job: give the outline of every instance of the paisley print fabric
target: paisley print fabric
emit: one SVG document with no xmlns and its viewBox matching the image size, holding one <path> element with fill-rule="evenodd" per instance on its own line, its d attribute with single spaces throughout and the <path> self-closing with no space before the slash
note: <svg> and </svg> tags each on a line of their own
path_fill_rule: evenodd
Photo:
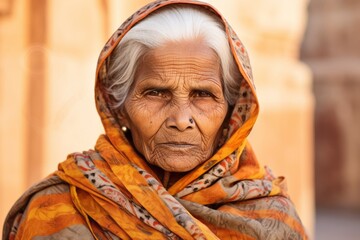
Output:
<svg viewBox="0 0 360 240">
<path fill-rule="evenodd" d="M 24 193 L 9 212 L 4 226 L 3 239 L 307 239 L 305 231 L 287 194 L 284 177 L 275 177 L 268 168 L 259 164 L 247 139 L 257 117 L 259 108 L 248 55 L 242 43 L 220 13 L 209 4 L 190 0 L 159 0 L 151 3 L 139 10 L 126 20 L 107 42 L 100 55 L 97 66 L 95 92 L 96 105 L 106 133 L 99 137 L 94 150 L 71 154 L 64 162 L 60 163 L 57 171 Z M 221 146 L 211 158 L 187 174 L 168 188 L 162 182 L 164 176 L 157 175 L 133 148 L 122 131 L 115 114 L 111 109 L 105 87 L 107 76 L 106 60 L 118 43 L 130 28 L 156 10 L 165 6 L 178 3 L 197 5 L 217 15 L 224 25 L 231 51 L 242 76 L 238 99 L 233 109 L 229 123 L 225 130 Z"/>
</svg>

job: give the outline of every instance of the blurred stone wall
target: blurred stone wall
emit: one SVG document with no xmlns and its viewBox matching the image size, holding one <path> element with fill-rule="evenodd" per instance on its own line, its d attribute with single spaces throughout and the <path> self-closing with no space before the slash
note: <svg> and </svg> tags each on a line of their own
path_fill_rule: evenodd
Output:
<svg viewBox="0 0 360 240">
<path fill-rule="evenodd" d="M 75 1 L 25 0 L 13 1 L 9 0 L 13 3 L 9 14 L 0 15 L 0 109 L 1 130 L 0 149 L 0 192 L 5 194 L 0 194 L 0 225 L 12 203 L 28 186 L 56 169 L 57 163 L 65 159 L 68 153 L 92 148 L 98 135 L 102 132 L 102 126 L 96 112 L 93 99 L 93 89 L 97 57 L 103 45 L 112 32 L 133 12 L 150 0 L 129 1 L 125 0 L 79 0 Z M 307 0 L 275 0 L 270 3 L 265 0 L 207 0 L 223 13 L 244 43 L 249 52 L 260 102 L 260 116 L 250 137 L 251 142 L 261 163 L 269 165 L 277 175 L 283 175 L 288 179 L 289 192 L 308 231 L 312 236 L 313 226 L 313 125 L 313 99 L 311 89 L 311 72 L 299 59 L 299 52 L 307 17 Z M 47 19 L 46 23 L 39 21 L 38 14 L 33 13 L 35 8 Z M 34 61 L 38 62 L 40 70 L 31 67 Z M 44 84 L 36 85 L 34 81 L 40 81 Z M 39 43 L 36 36 L 42 36 Z M 40 32 L 30 32 L 29 28 Z M 35 4 L 41 4 L 38 9 Z"/>
<path fill-rule="evenodd" d="M 309 22 L 302 48 L 302 59 L 312 68 L 314 75 L 314 83 L 313 87 L 316 99 L 315 118 L 315 152 L 316 202 L 318 207 L 324 207 L 352 209 L 360 209 L 360 86 L 360 34 L 359 30 L 360 20 L 360 1 L 354 0 L 312 0 L 309 9 Z"/>
<path fill-rule="evenodd" d="M 40 0 L 0 1 L 0 160 L 0 237 L 4 219 L 11 206 L 26 188 L 43 178 L 57 169 L 57 163 L 66 159 L 68 153 L 92 149 L 99 134 L 103 133 L 101 122 L 96 112 L 93 93 L 96 63 L 98 55 L 108 36 L 106 27 L 105 8 L 104 1 L 94 0 L 60 1 Z"/>
<path fill-rule="evenodd" d="M 26 98 L 25 89 L 26 83 L 22 69 L 22 57 L 25 50 L 24 36 L 26 31 L 24 23 L 27 15 L 25 8 L 20 6 L 25 5 L 25 0 L 20 0 L 13 3 L 4 3 L 5 1 L 0 2 L 0 223 L 2 227 L 5 215 L 8 211 L 10 206 L 19 196 L 24 189 L 25 175 L 25 156 L 24 152 L 25 144 L 23 140 L 25 128 L 24 123 L 24 103 Z M 3 230 L 1 226 L 0 233 Z"/>
</svg>

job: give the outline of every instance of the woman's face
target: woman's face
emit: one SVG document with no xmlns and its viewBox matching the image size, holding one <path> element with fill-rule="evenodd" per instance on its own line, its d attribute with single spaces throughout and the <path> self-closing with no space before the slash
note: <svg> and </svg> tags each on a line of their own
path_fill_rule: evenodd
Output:
<svg viewBox="0 0 360 240">
<path fill-rule="evenodd" d="M 130 129 L 133 139 L 133 144 L 149 163 L 158 166 L 167 171 L 180 172 L 188 171 L 210 158 L 218 144 L 218 140 L 222 130 L 222 125 L 227 114 L 228 106 L 223 94 L 221 76 L 221 72 L 219 60 L 215 52 L 199 41 L 186 41 L 178 43 L 169 43 L 147 53 L 140 64 L 136 74 L 133 86 L 124 104 L 124 108 L 121 114 L 122 124 Z"/>
</svg>

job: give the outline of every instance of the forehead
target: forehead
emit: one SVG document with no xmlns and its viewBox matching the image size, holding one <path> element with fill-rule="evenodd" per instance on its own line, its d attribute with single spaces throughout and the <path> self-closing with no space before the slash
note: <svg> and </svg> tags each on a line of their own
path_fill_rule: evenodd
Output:
<svg viewBox="0 0 360 240">
<path fill-rule="evenodd" d="M 196 72 L 200 74 L 204 74 L 208 73 L 214 74 L 215 71 L 218 72 L 220 68 L 220 62 L 218 57 L 214 50 L 207 46 L 203 41 L 199 40 L 185 40 L 177 42 L 167 42 L 162 46 L 149 51 L 144 57 L 142 63 L 139 67 L 140 67 L 139 71 L 171 71 L 175 72 L 180 71 L 184 72 L 191 71 Z"/>
</svg>

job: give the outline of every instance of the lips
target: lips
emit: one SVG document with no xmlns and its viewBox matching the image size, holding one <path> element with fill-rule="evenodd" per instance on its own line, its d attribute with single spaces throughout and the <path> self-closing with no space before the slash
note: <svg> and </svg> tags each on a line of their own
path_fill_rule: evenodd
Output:
<svg viewBox="0 0 360 240">
<path fill-rule="evenodd" d="M 191 148 L 196 146 L 195 144 L 186 142 L 167 142 L 165 143 L 160 143 L 159 146 L 161 146 L 171 148 L 179 148 L 177 149 Z"/>
</svg>

